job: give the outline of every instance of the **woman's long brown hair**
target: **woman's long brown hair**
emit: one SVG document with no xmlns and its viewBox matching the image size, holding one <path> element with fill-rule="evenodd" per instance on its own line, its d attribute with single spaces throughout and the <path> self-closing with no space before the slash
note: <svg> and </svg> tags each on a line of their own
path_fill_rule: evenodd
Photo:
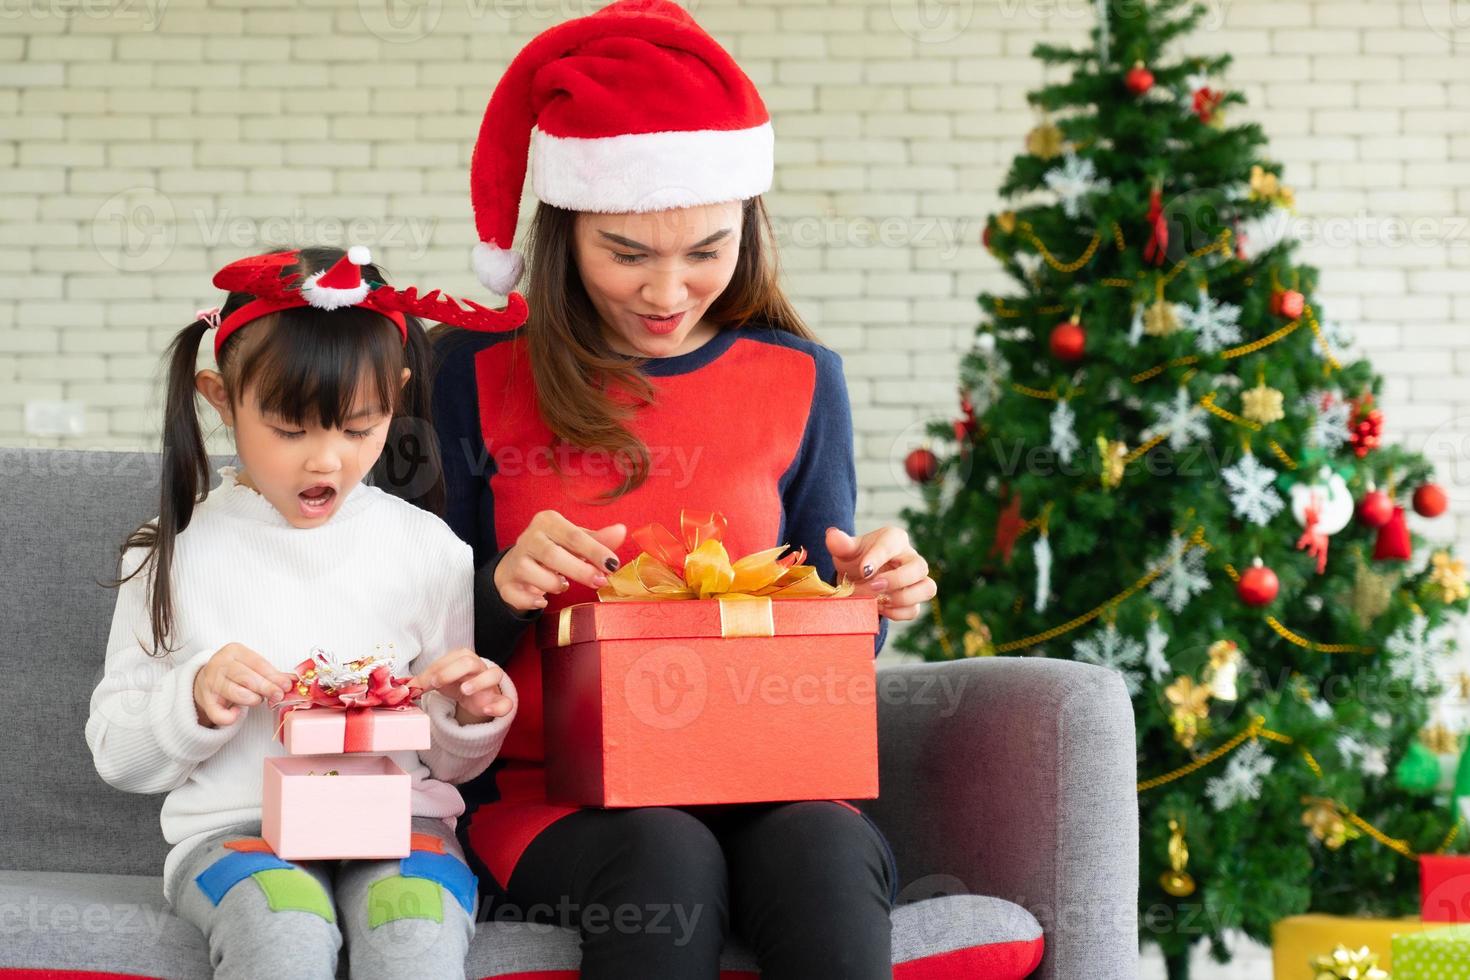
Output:
<svg viewBox="0 0 1470 980">
<path fill-rule="evenodd" d="M 650 457 L 648 449 L 627 425 L 632 413 L 652 400 L 652 387 L 637 368 L 644 362 L 617 354 L 608 346 L 600 317 L 586 292 L 576 266 L 574 244 L 577 212 L 538 202 L 526 242 L 530 278 L 525 294 L 530 312 L 524 330 L 540 415 L 557 440 L 575 448 L 605 452 L 625 474 L 622 484 L 602 497 L 609 502 L 640 486 L 647 478 Z M 741 243 L 731 281 L 703 317 L 723 330 L 758 324 L 816 340 L 780 287 L 778 258 L 772 228 L 761 196 L 742 201 Z M 431 339 L 458 328 L 439 326 L 430 330 Z"/>
<path fill-rule="evenodd" d="M 443 512 L 445 487 L 436 440 L 421 437 L 432 429 L 430 388 L 432 348 L 420 321 L 407 316 L 408 342 L 384 315 L 357 306 L 325 312 L 301 306 L 258 318 L 229 336 L 218 354 L 219 371 L 231 406 L 240 406 L 244 392 L 252 390 L 262 409 L 298 426 L 311 420 L 327 428 L 342 427 L 350 415 L 359 383 L 368 383 L 381 405 L 393 406 L 387 441 L 372 474 L 374 485 L 437 515 Z M 127 576 L 104 584 L 115 589 L 147 570 L 153 657 L 166 655 L 176 619 L 170 579 L 177 537 L 189 526 L 195 507 L 208 495 L 211 466 L 199 420 L 195 378 L 199 348 L 212 326 L 199 319 L 176 334 L 165 356 L 167 370 L 159 517 L 134 530 L 119 549 L 122 557 L 135 547 L 147 549 L 139 565 Z M 339 248 L 305 248 L 288 271 L 307 275 L 333 266 L 345 253 Z M 220 310 L 224 318 L 256 297 L 232 292 Z M 385 281 L 378 266 L 362 265 L 363 279 L 378 283 Z M 412 373 L 400 389 L 403 367 Z"/>
</svg>

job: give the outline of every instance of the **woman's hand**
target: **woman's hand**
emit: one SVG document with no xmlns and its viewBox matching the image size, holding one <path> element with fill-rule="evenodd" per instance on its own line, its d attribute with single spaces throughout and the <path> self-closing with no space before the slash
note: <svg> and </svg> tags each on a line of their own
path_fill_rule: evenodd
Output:
<svg viewBox="0 0 1470 980">
<path fill-rule="evenodd" d="M 893 527 L 883 527 L 856 538 L 835 527 L 827 529 L 826 544 L 833 559 L 839 581 L 844 577 L 856 584 L 854 595 L 876 595 L 880 614 L 892 620 L 911 620 L 919 614 L 919 605 L 937 596 L 937 583 L 928 576 L 928 563 L 911 546 L 906 530 Z"/>
<path fill-rule="evenodd" d="M 517 611 L 525 612 L 546 607 L 548 594 L 559 594 L 567 590 L 572 580 L 595 590 L 606 584 L 608 575 L 620 566 L 615 551 L 626 537 L 626 526 L 617 523 L 594 531 L 579 527 L 555 511 L 545 510 L 536 514 L 526 529 L 502 558 L 495 570 L 494 582 L 503 600 Z"/>
<path fill-rule="evenodd" d="M 470 648 L 459 648 L 434 661 L 428 669 L 411 679 L 411 683 L 426 691 L 435 690 L 457 703 L 456 718 L 461 725 L 480 723 L 509 714 L 516 705 L 499 686 L 505 674 L 499 666 L 480 657 Z"/>
<path fill-rule="evenodd" d="M 195 675 L 193 690 L 197 718 L 201 726 L 211 728 L 232 725 L 240 716 L 243 708 L 266 702 L 274 705 L 297 683 L 294 675 L 277 669 L 260 654 L 239 643 L 229 643 L 219 649 Z"/>
</svg>

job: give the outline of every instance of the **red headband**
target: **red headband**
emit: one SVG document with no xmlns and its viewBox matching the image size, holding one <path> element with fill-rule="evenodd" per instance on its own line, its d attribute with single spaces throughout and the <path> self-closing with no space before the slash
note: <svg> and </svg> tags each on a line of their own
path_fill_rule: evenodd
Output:
<svg viewBox="0 0 1470 980">
<path fill-rule="evenodd" d="M 309 306 L 326 311 L 347 307 L 359 307 L 383 314 L 396 325 L 406 345 L 408 335 L 405 314 L 412 314 L 425 319 L 481 331 L 509 331 L 521 326 L 527 318 L 527 307 L 520 293 L 509 293 L 504 309 L 492 310 L 468 300 L 458 300 L 434 290 L 420 297 L 415 286 L 400 291 L 383 283 L 372 289 L 362 278 L 360 267 L 372 262 L 368 247 L 355 245 L 329 269 L 310 275 L 298 286 L 299 273 L 282 274 L 284 269 L 300 260 L 298 250 L 254 256 L 232 262 L 214 274 L 213 286 L 232 292 L 243 292 L 258 297 L 219 321 L 214 342 L 216 358 L 229 334 L 259 317 L 285 309 Z"/>
</svg>

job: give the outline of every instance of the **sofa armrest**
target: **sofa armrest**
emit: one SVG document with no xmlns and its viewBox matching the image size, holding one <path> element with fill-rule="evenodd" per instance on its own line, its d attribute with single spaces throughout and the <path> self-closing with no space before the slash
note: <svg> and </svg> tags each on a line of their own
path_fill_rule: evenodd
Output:
<svg viewBox="0 0 1470 980">
<path fill-rule="evenodd" d="M 1030 910 L 1044 928 L 1045 956 L 1035 978 L 1136 978 L 1137 972 L 1138 821 L 1134 719 L 1131 701 L 1118 674 L 1093 665 L 1034 657 L 985 657 L 950 662 L 895 665 L 878 671 L 880 799 L 860 803 L 893 844 L 900 877 L 900 903 L 960 891 L 1008 899 Z"/>
</svg>

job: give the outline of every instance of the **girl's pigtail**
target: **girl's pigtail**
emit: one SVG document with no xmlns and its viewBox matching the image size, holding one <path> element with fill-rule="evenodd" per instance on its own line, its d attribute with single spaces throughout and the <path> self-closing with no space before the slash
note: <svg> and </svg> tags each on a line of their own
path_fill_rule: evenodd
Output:
<svg viewBox="0 0 1470 980">
<path fill-rule="evenodd" d="M 150 568 L 148 593 L 152 628 L 151 657 L 173 652 L 166 644 L 175 622 L 170 576 L 176 538 L 190 523 L 195 505 L 208 491 L 210 470 L 209 460 L 197 414 L 195 381 L 198 352 L 202 339 L 212 327 L 211 320 L 199 319 L 180 332 L 170 344 L 167 354 L 168 366 L 158 521 L 144 524 L 131 534 L 120 549 L 120 557 L 136 546 L 148 549 L 145 558 L 131 574 L 108 584 L 115 588 Z"/>
<path fill-rule="evenodd" d="M 405 364 L 410 370 L 410 377 L 403 387 L 383 451 L 372 471 L 372 484 L 442 518 L 446 501 L 446 490 L 440 451 L 431 413 L 432 345 L 420 322 L 415 317 L 407 317 L 408 337 L 404 350 Z"/>
</svg>

